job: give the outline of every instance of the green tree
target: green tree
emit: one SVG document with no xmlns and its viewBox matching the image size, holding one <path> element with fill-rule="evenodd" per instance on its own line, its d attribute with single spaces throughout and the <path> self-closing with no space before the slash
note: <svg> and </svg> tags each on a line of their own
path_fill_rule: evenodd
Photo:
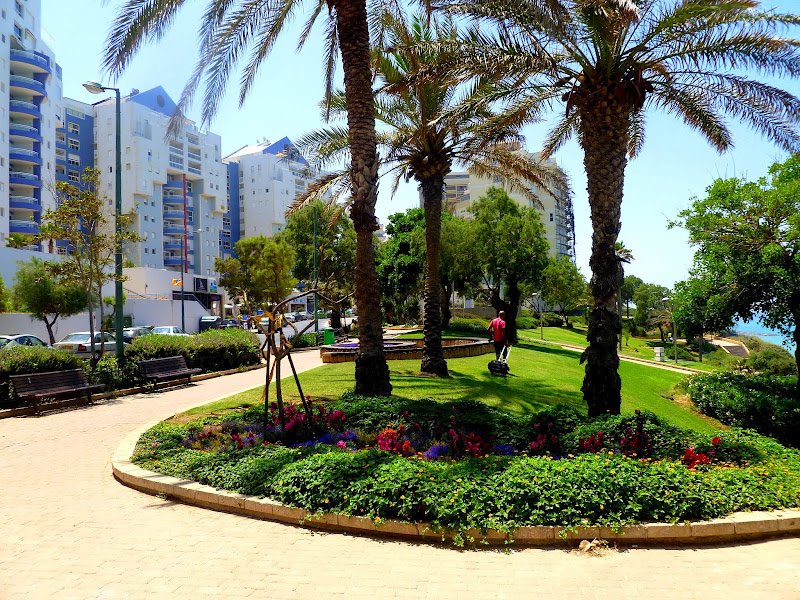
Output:
<svg viewBox="0 0 800 600">
<path fill-rule="evenodd" d="M 309 282 L 319 288 L 324 295 L 332 299 L 340 299 L 354 292 L 354 277 L 356 236 L 352 223 L 339 206 L 317 201 L 294 213 L 288 218 L 286 227 L 281 236 L 295 251 L 295 261 L 292 273 L 297 279 Z M 341 328 L 340 305 L 328 304 L 323 300 L 322 304 L 330 307 L 333 312 L 331 327 Z M 314 282 L 314 209 L 317 213 L 317 282 Z"/>
<path fill-rule="evenodd" d="M 433 44 L 455 40 L 455 26 L 449 21 L 442 21 L 422 15 L 408 19 L 401 15 L 386 13 L 382 21 L 385 52 L 375 51 L 374 68 L 377 76 L 376 117 L 386 128 L 379 137 L 381 156 L 396 178 L 415 179 L 420 188 L 425 218 L 424 342 L 421 371 L 444 377 L 449 376 L 442 346 L 442 293 L 440 266 L 440 248 L 444 179 L 456 161 L 475 174 L 502 179 L 510 189 L 525 194 L 534 202 L 540 203 L 532 188 L 548 191 L 553 189 L 564 190 L 566 184 L 562 173 L 552 164 L 541 162 L 513 149 L 519 145 L 521 123 L 490 111 L 485 105 L 472 103 L 473 98 L 483 93 L 488 85 L 479 86 L 464 98 L 457 94 L 457 85 L 449 86 L 441 80 L 426 80 L 421 75 L 446 58 L 436 51 L 420 52 L 416 49 L 423 43 Z M 328 129 L 310 134 L 299 144 L 312 150 L 326 161 L 339 157 L 349 146 L 348 134 L 340 129 Z M 343 111 L 347 106 L 343 98 L 333 106 Z"/>
<path fill-rule="evenodd" d="M 413 208 L 404 212 L 390 215 L 386 227 L 387 240 L 379 247 L 377 270 L 380 284 L 384 310 L 387 320 L 394 323 L 416 321 L 419 315 L 420 284 L 423 276 L 425 263 L 424 246 L 419 243 L 419 233 L 423 231 L 425 226 L 425 219 L 423 209 Z"/>
<path fill-rule="evenodd" d="M 35 236 L 27 234 L 15 233 L 10 233 L 6 238 L 6 247 L 21 249 L 34 245 L 36 242 Z"/>
<path fill-rule="evenodd" d="M 702 353 L 703 335 L 707 332 L 718 332 L 723 331 L 733 326 L 732 312 L 728 308 L 729 299 L 723 294 L 719 293 L 721 289 L 715 273 L 702 272 L 696 269 L 691 279 L 676 283 L 672 299 L 674 308 L 673 314 L 677 328 L 688 339 L 698 337 L 699 358 L 702 363 Z"/>
<path fill-rule="evenodd" d="M 593 232 L 590 263 L 593 304 L 590 313 L 583 392 L 590 416 L 621 411 L 619 360 L 615 346 L 621 324 L 615 309 L 622 268 L 615 254 L 627 161 L 639 152 L 644 142 L 645 111 L 651 107 L 675 115 L 702 135 L 721 153 L 734 144 L 725 117 L 740 120 L 786 149 L 800 149 L 800 98 L 764 80 L 787 81 L 800 75 L 800 42 L 786 33 L 787 27 L 800 23 L 800 18 L 770 9 L 762 10 L 760 0 L 446 0 L 445 8 L 452 13 L 469 16 L 491 24 L 488 31 L 466 37 L 458 47 L 462 53 L 442 68 L 468 77 L 501 71 L 508 82 L 506 97 L 520 102 L 519 119 L 538 117 L 541 113 L 530 106 L 555 105 L 559 98 L 566 107 L 547 139 L 542 153 L 547 157 L 575 134 L 583 151 Z M 497 91 L 491 98 L 504 98 Z"/>
<path fill-rule="evenodd" d="M 770 167 L 768 176 L 749 182 L 739 179 L 718 179 L 707 188 L 705 199 L 695 199 L 690 208 L 680 213 L 677 225 L 683 225 L 689 232 L 690 242 L 696 246 L 693 274 L 711 293 L 706 306 L 709 313 L 724 321 L 734 316 L 746 321 L 761 318 L 767 326 L 775 328 L 795 344 L 795 361 L 800 366 L 800 216 L 800 156 L 795 155 Z M 800 380 L 796 393 L 800 399 Z"/>
<path fill-rule="evenodd" d="M 587 283 L 577 267 L 569 258 L 561 257 L 550 260 L 543 273 L 542 295 L 544 300 L 550 305 L 558 308 L 567 327 L 570 327 L 569 314 L 585 304 L 587 296 Z"/>
<path fill-rule="evenodd" d="M 220 273 L 220 285 L 230 292 L 240 296 L 247 311 L 251 312 L 270 303 L 276 303 L 284 299 L 291 291 L 296 280 L 291 276 L 295 258 L 295 251 L 284 239 L 268 238 L 264 235 L 240 239 L 235 245 L 236 258 L 216 258 L 214 270 Z"/>
<path fill-rule="evenodd" d="M 445 213 L 442 220 L 442 224 L 440 248 L 440 279 L 442 286 L 442 324 L 443 330 L 447 328 L 451 319 L 450 300 L 454 292 L 467 296 L 478 287 L 481 280 L 481 273 L 480 266 L 475 263 L 473 255 L 476 231 L 473 223 L 468 220 L 452 217 Z"/>
<path fill-rule="evenodd" d="M 644 283 L 639 277 L 629 275 L 624 277 L 620 292 L 621 300 L 625 304 L 626 310 L 626 318 L 630 318 L 630 304 L 633 300 L 636 289 Z"/>
<path fill-rule="evenodd" d="M 548 245 L 538 212 L 531 207 L 521 207 L 509 197 L 503 189 L 491 187 L 486 194 L 471 206 L 470 211 L 474 215 L 475 231 L 475 245 L 470 254 L 476 264 L 480 265 L 482 272 L 481 295 L 488 297 L 490 304 L 498 311 L 505 311 L 507 336 L 512 343 L 517 342 L 517 330 L 516 321 L 522 296 L 522 288 L 527 287 L 535 289 L 541 286 L 543 273 L 548 261 Z"/>
<path fill-rule="evenodd" d="M 51 345 L 56 342 L 53 327 L 60 316 L 71 316 L 79 313 L 87 307 L 88 299 L 86 290 L 81 284 L 68 280 L 61 280 L 51 275 L 52 268 L 45 262 L 35 257 L 25 262 L 19 261 L 14 283 L 13 294 L 18 305 L 24 310 L 31 313 L 33 317 L 45 323 Z"/>
<path fill-rule="evenodd" d="M 133 221 L 132 214 L 120 215 L 120 233 L 115 233 L 114 225 L 107 216 L 108 199 L 99 192 L 99 170 L 91 168 L 86 168 L 78 185 L 66 182 L 56 182 L 57 207 L 43 214 L 39 240 L 62 240 L 68 242 L 69 252 L 63 261 L 47 263 L 48 268 L 53 276 L 63 281 L 69 280 L 84 289 L 88 300 L 89 325 L 92 357 L 96 358 L 94 338 L 95 321 L 94 313 L 96 307 L 99 312 L 99 323 L 103 323 L 102 287 L 105 283 L 116 280 L 113 267 L 115 252 L 118 244 L 124 248 L 126 244 L 139 242 L 142 238 L 129 229 Z M 101 339 L 101 354 L 105 343 L 105 338 Z"/>
<path fill-rule="evenodd" d="M 663 318 L 670 294 L 670 290 L 666 287 L 655 284 L 644 283 L 637 288 L 633 297 L 633 301 L 636 306 L 636 313 L 634 319 L 635 325 L 646 328 L 653 326 L 657 326 L 660 332 L 661 341 L 665 341 L 664 327 L 668 319 Z"/>
<path fill-rule="evenodd" d="M 347 104 L 348 132 L 351 144 L 350 178 L 352 205 L 350 215 L 357 233 L 355 279 L 359 326 L 359 347 L 355 367 L 356 393 L 375 396 L 385 396 L 391 393 L 388 367 L 384 356 L 382 324 L 372 233 L 379 228 L 375 213 L 378 185 L 378 165 L 370 56 L 370 39 L 367 0 L 329 0 L 326 5 L 314 1 L 308 9 L 308 18 L 301 34 L 299 46 L 303 47 L 319 15 L 327 15 L 325 63 L 326 69 L 326 98 L 329 98 L 337 59 L 341 55 Z M 286 25 L 305 8 L 303 0 L 281 0 L 274 2 L 259 0 L 227 1 L 209 0 L 200 25 L 199 60 L 179 102 L 179 115 L 183 114 L 204 78 L 206 82 L 203 104 L 203 122 L 207 124 L 216 112 L 231 74 L 241 56 L 249 51 L 249 58 L 241 79 L 240 106 L 244 101 L 261 67 Z M 121 74 L 140 47 L 146 42 L 160 39 L 187 0 L 124 0 L 113 23 L 107 42 L 104 63 L 107 70 L 114 76 Z M 388 4 L 379 0 L 368 4 L 373 15 Z"/>
</svg>

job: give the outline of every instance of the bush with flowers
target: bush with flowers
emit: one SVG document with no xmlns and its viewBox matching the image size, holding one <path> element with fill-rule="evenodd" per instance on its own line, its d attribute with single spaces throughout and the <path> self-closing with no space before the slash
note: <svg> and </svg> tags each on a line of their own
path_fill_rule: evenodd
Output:
<svg viewBox="0 0 800 600">
<path fill-rule="evenodd" d="M 648 413 L 588 419 L 561 407 L 532 415 L 514 415 L 474 402 L 443 403 L 375 398 L 374 412 L 367 409 L 367 400 L 349 395 L 331 404 L 312 405 L 310 417 L 299 407 L 286 408 L 286 427 L 282 430 L 276 408 L 255 408 L 221 417 L 209 417 L 182 426 L 167 421 L 148 431 L 138 444 L 134 462 L 149 469 L 233 491 L 266 496 L 309 510 L 428 522 L 433 527 L 459 530 L 492 528 L 507 531 L 526 525 L 572 526 L 590 524 L 614 526 L 640 522 L 709 519 L 740 510 L 763 510 L 800 505 L 800 452 L 748 431 L 730 430 L 710 435 L 675 428 Z"/>
</svg>

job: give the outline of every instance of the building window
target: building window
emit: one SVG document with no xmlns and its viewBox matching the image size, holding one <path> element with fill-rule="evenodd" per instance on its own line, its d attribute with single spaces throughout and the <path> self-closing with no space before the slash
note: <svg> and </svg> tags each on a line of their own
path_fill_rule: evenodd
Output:
<svg viewBox="0 0 800 600">
<path fill-rule="evenodd" d="M 554 220 L 554 216 L 552 212 L 551 214 L 550 212 L 549 217 L 550 222 L 553 222 Z"/>
<path fill-rule="evenodd" d="M 80 151 L 80 144 L 78 140 L 73 139 L 69 139 L 68 142 L 68 146 L 70 150 Z"/>
<path fill-rule="evenodd" d="M 17 1 L 16 0 L 15 5 L 16 11 L 19 16 L 24 17 L 24 10 L 22 5 L 21 2 Z"/>
<path fill-rule="evenodd" d="M 79 159 L 73 157 L 69 157 L 67 163 L 72 166 L 79 167 L 80 165 Z"/>
<path fill-rule="evenodd" d="M 68 173 L 68 177 L 69 181 L 76 182 L 80 181 L 79 180 L 79 173 L 76 171 L 70 170 Z"/>
<path fill-rule="evenodd" d="M 80 126 L 76 123 L 69 123 L 69 133 L 79 135 L 80 133 Z"/>
</svg>

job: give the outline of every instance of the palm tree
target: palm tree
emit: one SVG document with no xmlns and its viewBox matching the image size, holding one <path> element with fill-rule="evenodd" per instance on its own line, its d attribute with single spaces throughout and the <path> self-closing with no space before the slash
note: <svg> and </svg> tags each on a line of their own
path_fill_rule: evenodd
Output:
<svg viewBox="0 0 800 600">
<path fill-rule="evenodd" d="M 375 215 L 377 196 L 378 161 L 376 151 L 375 122 L 370 65 L 370 50 L 367 0 L 316 0 L 311 3 L 308 18 L 300 36 L 299 47 L 303 46 L 320 14 L 326 11 L 326 97 L 330 98 L 334 69 L 340 52 L 342 59 L 345 89 L 348 105 L 348 133 L 352 148 L 350 170 L 352 201 L 351 216 L 357 233 L 356 300 L 359 317 L 359 351 L 355 365 L 356 392 L 365 395 L 389 395 L 391 391 L 388 368 L 383 351 L 379 291 L 374 259 L 373 232 L 379 228 Z M 250 52 L 242 77 L 239 101 L 243 103 L 263 62 L 286 25 L 303 7 L 303 0 L 278 0 L 274 2 L 259 0 L 242 0 L 238 1 L 208 0 L 200 28 L 200 58 L 178 104 L 178 119 L 186 108 L 205 77 L 206 83 L 202 106 L 203 125 L 208 123 L 215 114 L 231 73 L 241 55 Z M 104 60 L 105 69 L 117 77 L 143 44 L 160 38 L 189 0 L 125 0 L 118 12 L 109 35 Z M 370 10 L 376 14 L 382 13 L 393 0 L 370 0 Z M 173 119 L 173 128 L 180 121 Z"/>
<path fill-rule="evenodd" d="M 455 41 L 455 26 L 449 21 L 442 22 L 423 16 L 407 17 L 388 14 L 383 19 L 384 47 L 391 50 L 375 52 L 373 62 L 379 85 L 376 96 L 376 117 L 383 127 L 378 137 L 383 159 L 394 176 L 394 190 L 401 178 L 417 180 L 423 200 L 425 223 L 426 261 L 424 299 L 424 342 L 421 371 L 443 377 L 449 376 L 442 349 L 442 287 L 440 279 L 440 241 L 444 180 L 455 162 L 466 165 L 471 172 L 481 176 L 502 178 L 511 189 L 518 190 L 539 205 L 534 186 L 553 194 L 567 186 L 560 171 L 551 163 L 543 163 L 515 150 L 520 144 L 519 123 L 506 121 L 505 116 L 470 104 L 469 99 L 489 85 L 478 81 L 476 89 L 466 92 L 467 98 L 460 98 L 456 86 L 420 78 L 421 74 L 440 59 L 439 52 L 418 52 L 419 47 L 442 40 Z M 348 140 L 342 129 L 325 129 L 306 136 L 297 143 L 317 156 L 326 164 L 348 152 Z M 340 96 L 331 106 L 342 113 L 350 105 Z"/>
<path fill-rule="evenodd" d="M 541 104 L 563 102 L 566 110 L 549 135 L 542 154 L 549 155 L 575 134 L 583 150 L 593 231 L 591 259 L 593 306 L 590 313 L 583 394 L 590 414 L 619 413 L 621 382 L 618 373 L 619 361 L 615 347 L 621 321 L 614 310 L 622 266 L 615 253 L 627 160 L 637 154 L 643 143 L 646 107 L 673 113 L 702 134 L 720 153 L 733 145 L 726 117 L 738 118 L 785 149 L 800 149 L 800 99 L 758 77 L 795 78 L 800 74 L 800 42 L 782 35 L 788 26 L 800 24 L 800 17 L 761 9 L 759 0 L 447 0 L 446 10 L 491 24 L 490 33 L 475 31 L 460 45 L 465 54 L 448 66 L 460 68 L 463 75 L 498 72 L 506 73 L 509 84 L 506 94 L 518 101 L 524 96 L 537 116 Z"/>
</svg>

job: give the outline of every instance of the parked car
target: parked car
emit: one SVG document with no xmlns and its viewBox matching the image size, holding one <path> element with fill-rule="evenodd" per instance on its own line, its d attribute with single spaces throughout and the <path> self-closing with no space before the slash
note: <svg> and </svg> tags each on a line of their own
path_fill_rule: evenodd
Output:
<svg viewBox="0 0 800 600">
<path fill-rule="evenodd" d="M 220 327 L 224 329 L 231 328 L 240 328 L 241 326 L 240 322 L 236 319 L 223 319 L 220 324 Z"/>
<path fill-rule="evenodd" d="M 123 341 L 126 343 L 132 343 L 134 339 L 135 339 L 144 335 L 152 334 L 152 326 L 138 326 L 136 327 L 123 328 Z"/>
<path fill-rule="evenodd" d="M 221 326 L 222 318 L 216 315 L 206 315 L 199 318 L 199 331 L 201 332 L 207 329 L 219 329 Z"/>
<path fill-rule="evenodd" d="M 58 349 L 76 354 L 81 358 L 91 358 L 91 336 L 90 332 L 76 332 L 67 335 L 61 340 L 52 346 Z M 116 349 L 116 341 L 113 335 L 107 332 L 95 332 L 94 340 L 95 342 L 95 352 L 98 357 L 101 353 L 108 354 L 113 354 Z M 100 341 L 105 340 L 104 346 Z"/>
<path fill-rule="evenodd" d="M 6 335 L 0 336 L 0 348 L 11 348 L 17 346 L 31 346 L 48 347 L 50 345 L 36 336 L 29 334 L 14 334 L 12 335 Z"/>
<path fill-rule="evenodd" d="M 294 323 L 295 321 L 295 315 L 292 313 L 287 313 L 282 315 L 283 319 L 284 322 L 289 323 Z"/>
<path fill-rule="evenodd" d="M 169 335 L 190 336 L 178 326 L 157 326 L 152 329 L 151 334 Z"/>
<path fill-rule="evenodd" d="M 306 311 L 298 311 L 294 313 L 294 322 L 304 321 L 313 319 L 312 315 Z"/>
</svg>

